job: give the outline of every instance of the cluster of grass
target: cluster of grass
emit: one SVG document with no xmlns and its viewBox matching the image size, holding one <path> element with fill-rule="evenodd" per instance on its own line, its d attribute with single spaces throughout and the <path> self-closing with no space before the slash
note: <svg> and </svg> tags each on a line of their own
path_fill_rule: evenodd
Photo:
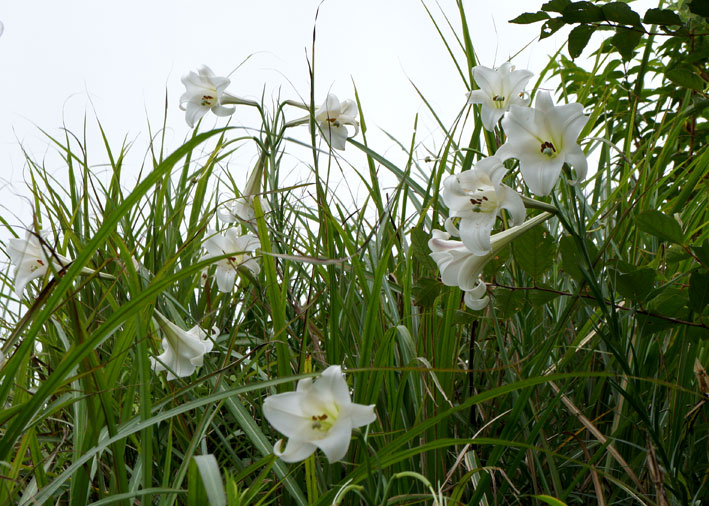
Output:
<svg viewBox="0 0 709 506">
<path fill-rule="evenodd" d="M 366 166 L 351 169 L 367 189 L 367 197 L 356 210 L 341 203 L 326 181 L 336 155 L 318 140 L 317 125 L 311 124 L 312 160 L 307 199 L 282 183 L 283 154 L 289 150 L 282 107 L 263 113 L 258 136 L 231 127 L 198 133 L 169 155 L 155 148 L 139 182 L 127 191 L 121 175 L 127 149 L 104 148 L 113 175 L 105 185 L 93 174 L 84 146 L 71 135 L 54 140 L 66 163 L 67 187 L 59 187 L 42 166 L 27 158 L 35 228 L 52 228 L 48 245 L 74 261 L 60 272 L 52 272 L 21 300 L 12 297 L 13 269 L 2 273 L 3 363 L 0 367 L 0 504 L 204 504 L 218 499 L 222 487 L 229 504 L 591 504 L 700 504 L 709 498 L 707 339 L 709 244 L 707 194 L 709 158 L 697 94 L 665 82 L 646 90 L 653 68 L 654 37 L 640 40 L 639 59 L 623 63 L 617 54 L 599 52 L 588 71 L 557 54 L 540 74 L 537 86 L 553 73 L 560 79 L 559 97 L 591 106 L 583 146 L 598 164 L 580 188 L 560 181 L 555 196 L 543 200 L 559 209 L 555 218 L 514 241 L 484 271 L 493 302 L 481 312 L 467 310 L 459 289 L 442 285 L 426 244 L 433 228 L 440 228 L 447 213 L 438 196 L 444 176 L 471 168 L 478 158 L 494 152 L 503 140 L 481 129 L 477 110 L 466 106 L 451 126 L 439 120 L 447 140 L 436 155 L 420 162 L 416 135 L 399 145 L 410 155 L 405 164 L 391 162 L 367 142 L 366 104 L 360 104 L 361 135 L 347 146 L 366 155 Z M 330 465 L 319 452 L 300 464 L 284 464 L 271 454 L 278 437 L 260 411 L 265 396 L 294 389 L 296 380 L 335 363 L 344 365 L 355 403 L 376 405 L 377 421 L 355 434 L 345 461 Z M 259 276 L 241 275 L 232 294 L 218 292 L 214 284 L 200 285 L 202 244 L 210 227 L 216 226 L 217 182 L 243 143 L 256 143 L 269 212 L 256 205 L 256 223 L 235 225 L 260 236 Z M 151 370 L 150 359 L 161 352 L 155 309 L 182 327 L 219 328 L 214 348 L 195 375 L 169 382 Z M 473 82 L 469 69 L 476 64 L 464 10 L 460 7 L 460 36 L 445 40 L 468 88 Z M 379 176 L 385 173 L 398 183 L 383 196 Z M 505 184 L 522 188 L 513 162 Z M 84 266 L 108 276 L 81 275 Z"/>
</svg>

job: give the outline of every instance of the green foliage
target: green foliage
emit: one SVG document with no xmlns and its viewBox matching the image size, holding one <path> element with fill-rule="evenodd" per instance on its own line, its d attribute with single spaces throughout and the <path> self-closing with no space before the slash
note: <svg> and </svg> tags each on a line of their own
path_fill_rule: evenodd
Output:
<svg viewBox="0 0 709 506">
<path fill-rule="evenodd" d="M 708 113 L 706 63 L 709 47 L 700 3 L 665 4 L 640 16 L 626 3 L 553 0 L 513 22 L 544 22 L 545 33 L 572 24 L 568 49 L 572 58 L 591 51 L 595 59 L 583 67 L 563 54 L 550 60 L 546 74 L 557 78 L 559 99 L 584 104 L 590 118 L 580 141 L 591 165 L 588 179 L 572 186 L 563 176 L 549 202 L 527 204 L 554 210 L 556 215 L 499 250 L 482 271 L 492 303 L 480 312 L 466 308 L 460 289 L 442 285 L 428 245 L 433 229 L 441 229 L 448 212 L 438 197 L 444 177 L 473 167 L 480 155 L 497 151 L 504 138 L 480 129 L 478 108 L 465 107 L 449 125 L 421 94 L 446 136 L 433 157 L 415 136 L 400 144 L 404 161 L 387 158 L 388 146 L 351 138 L 346 152 L 361 155 L 363 163 L 347 167 L 347 178 L 361 180 L 368 193 L 357 210 L 341 200 L 328 179 L 339 161 L 320 140 L 313 124 L 311 173 L 295 186 L 286 180 L 288 153 L 301 146 L 290 138 L 285 102 L 271 112 L 258 105 L 261 123 L 247 132 L 233 128 L 196 133 L 174 150 L 155 145 L 140 181 L 130 185 L 121 174 L 127 148 L 104 145 L 109 178 L 98 178 L 77 135 L 52 140 L 64 161 L 67 186 L 59 185 L 41 164 L 28 157 L 27 178 L 37 224 L 54 227 L 48 246 L 74 262 L 35 281 L 20 301 L 10 293 L 14 273 L 4 270 L 0 413 L 0 504 L 285 504 L 480 504 L 696 504 L 709 498 L 705 368 L 709 357 L 709 190 Z M 293 390 L 297 381 L 332 364 L 342 364 L 355 402 L 376 405 L 377 421 L 353 433 L 345 462 L 329 464 L 320 451 L 300 464 L 287 464 L 272 455 L 273 444 L 281 437 L 265 420 L 261 408 L 265 396 Z M 205 287 L 199 281 L 213 260 L 200 260 L 208 228 L 258 233 L 262 245 L 257 276 L 241 271 L 232 293 L 220 293 L 208 275 Z M 212 351 L 193 375 L 171 381 L 152 370 L 150 359 L 162 351 L 162 330 L 152 315 L 156 309 L 180 327 L 218 328 Z M 254 222 L 227 226 L 214 216 L 222 193 L 242 195 L 237 176 L 231 174 L 234 157 L 257 158 L 262 169 Z M 465 83 L 476 59 L 467 28 L 472 15 L 460 2 L 457 20 L 431 18 L 445 39 L 443 27 L 462 26 L 445 44 Z M 523 190 L 513 161 L 504 184 Z M 85 266 L 100 274 L 81 274 Z"/>
</svg>

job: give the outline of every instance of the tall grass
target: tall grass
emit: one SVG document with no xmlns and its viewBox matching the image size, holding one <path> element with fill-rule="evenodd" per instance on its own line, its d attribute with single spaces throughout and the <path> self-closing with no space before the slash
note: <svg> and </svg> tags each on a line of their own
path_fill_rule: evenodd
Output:
<svg viewBox="0 0 709 506">
<path fill-rule="evenodd" d="M 329 175 L 341 158 L 321 141 L 315 123 L 311 121 L 312 171 L 299 186 L 285 184 L 284 156 L 294 144 L 285 126 L 291 115 L 285 102 L 271 112 L 259 105 L 262 121 L 255 136 L 233 128 L 199 131 L 169 155 L 156 145 L 138 183 L 128 191 L 122 176 L 126 150 L 103 146 L 113 177 L 104 185 L 87 162 L 86 147 L 71 135 L 52 139 L 65 161 L 68 187 L 59 187 L 43 166 L 28 156 L 27 171 L 33 206 L 32 230 L 53 229 L 47 247 L 74 262 L 42 279 L 20 300 L 11 294 L 13 274 L 9 266 L 3 274 L 4 362 L 1 367 L 0 504 L 218 504 L 222 485 L 230 504 L 488 504 L 699 504 L 709 499 L 706 395 L 707 334 L 706 287 L 699 294 L 689 278 L 707 275 L 707 190 L 709 154 L 700 138 L 687 150 L 687 110 L 694 96 L 652 95 L 642 78 L 649 66 L 633 61 L 633 74 L 617 76 L 612 56 L 600 54 L 587 71 L 557 56 L 542 73 L 560 78 L 559 98 L 588 104 L 591 118 L 583 135 L 585 150 L 598 164 L 579 188 L 560 181 L 555 196 L 544 200 L 558 209 L 556 217 L 518 239 L 489 264 L 484 275 L 494 302 L 480 313 L 465 308 L 460 290 L 442 285 L 426 244 L 434 228 L 441 228 L 447 213 L 438 196 L 444 176 L 469 169 L 482 156 L 493 153 L 504 140 L 481 129 L 478 109 L 465 106 L 450 125 L 431 109 L 447 139 L 438 152 L 425 159 L 415 133 L 397 143 L 409 159 L 393 163 L 367 140 L 366 104 L 358 102 L 362 136 L 350 140 L 345 155 L 358 150 L 366 163 L 342 169 L 368 189 L 366 197 L 354 210 L 329 184 Z M 301 464 L 284 464 L 271 453 L 278 437 L 260 411 L 265 396 L 294 389 L 296 381 L 333 364 L 344 365 L 355 402 L 376 405 L 377 421 L 355 434 L 345 461 L 330 465 L 319 452 Z M 202 245 L 211 227 L 227 228 L 215 218 L 219 191 L 244 192 L 240 176 L 223 176 L 242 143 L 255 144 L 262 178 L 254 223 L 235 225 L 260 237 L 260 275 L 241 274 L 232 293 L 220 293 L 211 279 L 202 287 Z M 218 328 L 214 348 L 195 375 L 170 381 L 151 370 L 150 358 L 161 352 L 156 309 L 183 328 Z M 473 82 L 468 70 L 476 61 L 462 4 L 456 19 L 432 16 L 467 87 Z M 645 211 L 660 211 L 681 226 L 681 237 L 673 244 L 643 219 Z M 523 191 L 515 164 L 504 182 Z M 380 179 L 385 174 L 397 183 L 383 194 Z M 217 461 L 196 461 L 192 457 L 212 454 Z M 87 266 L 104 276 L 80 274 Z"/>
</svg>

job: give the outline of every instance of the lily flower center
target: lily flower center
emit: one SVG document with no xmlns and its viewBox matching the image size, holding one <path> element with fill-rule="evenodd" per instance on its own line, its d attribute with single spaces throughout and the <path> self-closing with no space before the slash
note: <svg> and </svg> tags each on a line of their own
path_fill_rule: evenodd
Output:
<svg viewBox="0 0 709 506">
<path fill-rule="evenodd" d="M 492 98 L 495 107 L 499 109 L 503 109 L 505 108 L 506 98 L 503 96 L 498 95 L 494 95 Z"/>
<path fill-rule="evenodd" d="M 244 260 L 244 255 L 242 254 L 238 254 L 231 256 L 226 259 L 228 265 L 236 269 Z"/>
<path fill-rule="evenodd" d="M 310 424 L 312 430 L 325 434 L 329 432 L 329 431 L 336 422 L 340 411 L 338 407 L 334 404 L 330 406 L 323 406 L 323 408 L 310 416 L 311 426 Z"/>
<path fill-rule="evenodd" d="M 43 261 L 40 259 L 36 259 L 36 263 L 31 265 L 30 268 L 30 272 L 34 272 L 45 265 Z"/>
<path fill-rule="evenodd" d="M 553 143 L 548 141 L 544 141 L 541 145 L 541 153 L 551 158 L 555 157 L 557 153 L 557 151 Z"/>
<path fill-rule="evenodd" d="M 212 95 L 210 92 L 205 93 L 201 98 L 200 104 L 201 106 L 210 107 L 210 108 L 217 104 L 215 103 L 217 103 L 216 89 Z"/>
<path fill-rule="evenodd" d="M 474 188 L 466 191 L 470 198 L 469 199 L 472 206 L 472 211 L 476 213 L 482 212 L 487 213 L 496 211 L 499 205 L 498 197 L 495 188 L 489 178 L 485 178 L 481 181 L 478 181 Z"/>
</svg>

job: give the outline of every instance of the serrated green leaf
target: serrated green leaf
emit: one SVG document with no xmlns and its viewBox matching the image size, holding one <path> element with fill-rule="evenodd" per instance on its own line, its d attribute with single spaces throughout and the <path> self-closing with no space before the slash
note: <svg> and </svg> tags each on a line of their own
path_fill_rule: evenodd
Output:
<svg viewBox="0 0 709 506">
<path fill-rule="evenodd" d="M 636 215 L 635 220 L 640 230 L 655 236 L 662 240 L 682 244 L 683 242 L 683 233 L 679 224 L 672 218 L 656 210 L 648 210 Z"/>
<path fill-rule="evenodd" d="M 614 22 L 630 26 L 641 26 L 641 19 L 638 13 L 632 10 L 626 3 L 620 2 L 612 2 L 602 6 L 602 10 L 603 14 L 608 21 Z"/>
<path fill-rule="evenodd" d="M 570 0 L 550 0 L 542 5 L 541 9 L 544 11 L 561 13 L 571 2 Z"/>
<path fill-rule="evenodd" d="M 690 277 L 689 294 L 689 307 L 700 314 L 703 312 L 709 302 L 709 273 L 700 271 L 694 271 Z"/>
<path fill-rule="evenodd" d="M 555 256 L 554 252 L 555 248 L 555 244 L 546 228 L 542 226 L 537 226 L 527 232 L 514 240 L 512 244 L 515 259 L 522 269 L 535 279 L 538 279 L 541 275 L 552 267 Z"/>
<path fill-rule="evenodd" d="M 665 9 L 653 8 L 647 10 L 643 19 L 643 22 L 647 24 L 652 24 L 664 26 L 677 25 L 682 25 L 683 23 L 680 17 L 671 9 Z"/>
<path fill-rule="evenodd" d="M 562 14 L 563 18 L 566 23 L 588 23 L 604 21 L 605 20 L 603 12 L 601 8 L 588 1 L 582 1 L 578 2 L 572 3 L 562 10 Z"/>
<path fill-rule="evenodd" d="M 540 40 L 549 37 L 557 31 L 566 24 L 564 20 L 560 17 L 547 20 L 542 26 L 540 32 Z"/>
<path fill-rule="evenodd" d="M 629 60 L 633 58 L 634 51 L 643 35 L 643 32 L 635 29 L 631 29 L 623 27 L 617 27 L 615 35 L 610 40 L 611 44 L 616 48 L 623 58 L 625 60 Z"/>
<path fill-rule="evenodd" d="M 539 11 L 535 13 L 524 13 L 517 17 L 509 21 L 509 23 L 520 24 L 529 24 L 544 20 L 551 18 L 547 13 L 542 11 Z"/>
<path fill-rule="evenodd" d="M 675 84 L 690 89 L 697 91 L 703 91 L 705 83 L 701 77 L 688 68 L 675 68 L 665 72 L 666 77 Z"/>
<path fill-rule="evenodd" d="M 568 46 L 569 54 L 572 58 L 576 58 L 581 55 L 595 29 L 592 25 L 581 24 L 577 26 L 570 32 L 568 40 Z"/>
</svg>

